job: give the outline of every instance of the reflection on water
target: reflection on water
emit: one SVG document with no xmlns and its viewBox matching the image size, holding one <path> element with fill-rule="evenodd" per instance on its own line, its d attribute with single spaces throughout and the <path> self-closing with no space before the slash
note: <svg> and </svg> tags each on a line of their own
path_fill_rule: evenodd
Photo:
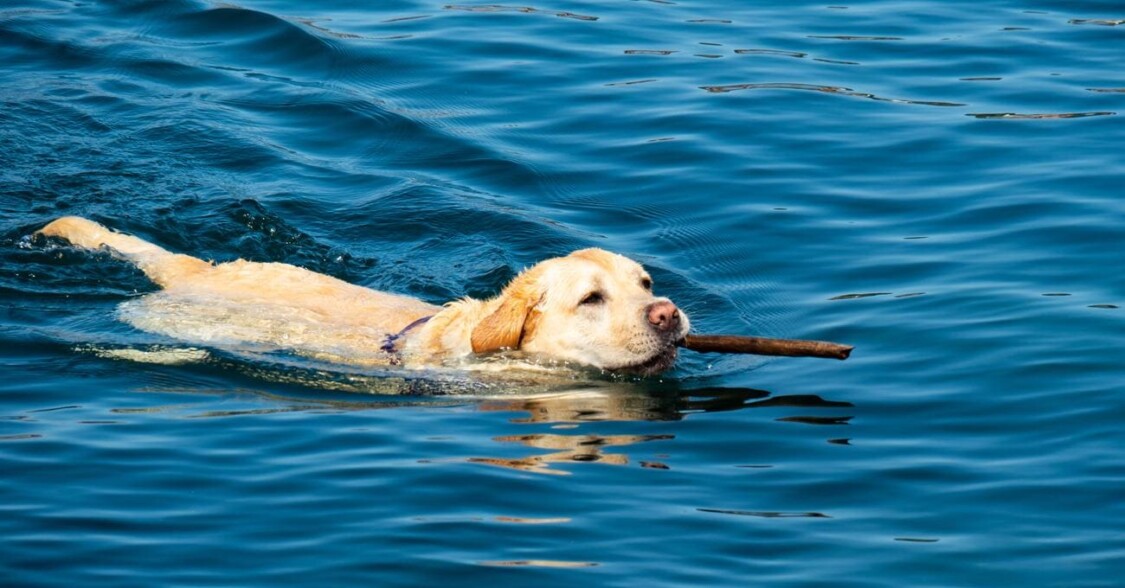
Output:
<svg viewBox="0 0 1125 588">
<path fill-rule="evenodd" d="M 854 416 L 847 414 L 811 414 L 807 411 L 854 408 L 853 404 L 805 394 L 774 395 L 762 389 L 710 387 L 693 389 L 639 382 L 587 382 L 559 391 L 537 394 L 510 388 L 502 395 L 496 395 L 495 383 L 488 383 L 493 394 L 486 396 L 369 395 L 322 385 L 319 389 L 297 386 L 267 391 L 252 388 L 233 391 L 241 396 L 250 395 L 266 402 L 218 410 L 189 403 L 111 409 L 114 414 L 167 414 L 190 418 L 224 418 L 315 411 L 362 411 L 427 406 L 472 406 L 479 412 L 507 416 L 507 422 L 519 425 L 553 425 L 556 431 L 616 422 L 641 421 L 669 422 L 682 420 L 694 414 L 754 409 L 781 409 L 795 412 L 777 417 L 773 421 L 818 425 L 846 425 Z M 505 447 L 518 446 L 535 450 L 519 457 L 471 456 L 466 461 L 539 474 L 567 475 L 571 472 L 553 467 L 560 464 L 595 463 L 625 466 L 633 462 L 619 449 L 639 444 L 675 440 L 674 434 L 608 434 L 587 430 L 580 433 L 544 432 L 495 436 L 491 440 Z M 145 392 L 229 397 L 232 391 L 201 388 L 189 385 L 146 388 Z M 648 460 L 636 462 L 639 467 L 653 469 L 674 469 L 674 464 Z M 267 378 L 275 382 L 308 381 L 276 374 Z M 847 438 L 829 438 L 827 443 L 848 445 Z M 388 383 L 393 387 L 403 384 L 401 379 Z"/>
<path fill-rule="evenodd" d="M 584 389 L 531 397 L 492 399 L 481 403 L 481 410 L 494 411 L 525 412 L 528 416 L 512 419 L 517 423 L 568 423 L 610 421 L 664 421 L 679 420 L 692 413 L 729 411 L 748 408 L 783 407 L 806 408 L 841 408 L 852 407 L 852 403 L 829 401 L 815 395 L 790 395 L 772 396 L 770 392 L 751 388 L 705 388 L 685 390 L 671 389 L 647 389 L 638 385 L 621 384 L 601 390 Z M 852 417 L 837 417 L 847 420 Z"/>
<path fill-rule="evenodd" d="M 627 446 L 650 441 L 675 439 L 673 435 L 614 435 L 604 436 L 595 434 L 575 435 L 551 434 L 532 434 L 498 437 L 493 440 L 502 443 L 518 443 L 532 448 L 557 450 L 552 453 L 536 455 L 520 458 L 494 458 L 478 457 L 470 458 L 469 462 L 480 463 L 537 473 L 563 475 L 571 473 L 566 471 L 550 469 L 550 465 L 555 463 L 592 462 L 616 465 L 627 465 L 629 461 L 626 455 L 605 452 L 604 448 L 618 446 Z"/>
<path fill-rule="evenodd" d="M 241 394 L 252 394 L 277 405 L 246 410 L 226 412 L 219 411 L 190 415 L 194 417 L 216 417 L 310 410 L 354 411 L 417 406 L 432 406 L 474 404 L 480 412 L 522 413 L 507 420 L 512 423 L 571 425 L 582 423 L 638 421 L 678 421 L 692 414 L 729 411 L 752 408 L 828 409 L 853 407 L 853 403 L 827 400 L 817 395 L 790 394 L 774 396 L 768 391 L 741 387 L 684 389 L 641 382 L 587 382 L 567 390 L 539 394 L 512 388 L 505 393 L 479 396 L 413 395 L 409 399 L 396 395 L 357 394 L 350 390 L 341 391 L 329 386 L 319 389 L 297 387 L 269 392 L 253 388 L 236 390 Z M 188 386 L 149 387 L 144 392 L 202 395 L 227 395 L 231 390 L 215 390 Z M 178 413 L 190 408 L 191 404 L 178 403 L 169 405 L 111 409 L 115 413 Z M 793 415 L 778 418 L 777 421 L 845 424 L 853 417 L 849 415 L 817 416 Z M 502 441 L 532 441 L 521 436 L 498 438 Z M 559 448 L 563 447 L 528 442 L 536 447 Z M 59 410 L 76 405 L 42 410 Z M 630 443 L 654 439 L 634 439 Z M 288 382 L 284 377 L 273 381 Z"/>
<path fill-rule="evenodd" d="M 528 415 L 511 419 L 512 423 L 582 423 L 614 421 L 664 421 L 679 420 L 694 413 L 775 407 L 808 409 L 853 407 L 851 403 L 825 400 L 817 395 L 791 395 L 773 396 L 767 391 L 745 388 L 711 388 L 682 391 L 647 391 L 637 388 L 631 390 L 624 387 L 615 391 L 594 392 L 586 390 L 533 397 L 483 401 L 478 407 L 483 411 L 519 412 Z M 536 473 L 549 474 L 566 474 L 570 472 L 550 468 L 552 464 L 573 463 L 594 463 L 625 465 L 631 463 L 625 454 L 607 452 L 607 448 L 675 439 L 671 434 L 624 435 L 533 433 L 495 437 L 494 441 L 505 444 L 514 443 L 531 448 L 555 451 L 520 457 L 474 457 L 468 461 Z M 781 422 L 845 425 L 853 416 L 820 416 L 794 415 L 777 418 Z M 652 469 L 672 469 L 670 465 L 660 462 L 644 461 L 639 466 Z M 847 444 L 847 439 L 829 439 L 830 443 Z"/>
</svg>

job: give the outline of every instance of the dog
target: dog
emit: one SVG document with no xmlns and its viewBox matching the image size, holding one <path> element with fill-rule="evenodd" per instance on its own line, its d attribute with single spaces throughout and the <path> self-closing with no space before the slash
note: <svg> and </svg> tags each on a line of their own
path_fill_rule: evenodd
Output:
<svg viewBox="0 0 1125 588">
<path fill-rule="evenodd" d="M 650 375 L 670 369 L 677 358 L 677 344 L 690 330 L 690 320 L 670 299 L 653 295 L 653 278 L 636 261 L 599 249 L 585 249 L 547 260 L 521 272 L 496 297 L 486 300 L 466 298 L 437 306 L 409 297 L 369 289 L 292 265 L 240 260 L 218 264 L 171 251 L 80 217 L 62 217 L 43 227 L 39 233 L 91 250 L 105 249 L 134 264 L 162 290 L 122 304 L 120 317 L 143 330 L 203 344 L 247 344 L 293 352 L 334 362 L 365 365 L 399 365 L 409 368 L 446 365 L 501 351 L 517 351 L 541 364 L 585 366 L 606 371 Z"/>
</svg>

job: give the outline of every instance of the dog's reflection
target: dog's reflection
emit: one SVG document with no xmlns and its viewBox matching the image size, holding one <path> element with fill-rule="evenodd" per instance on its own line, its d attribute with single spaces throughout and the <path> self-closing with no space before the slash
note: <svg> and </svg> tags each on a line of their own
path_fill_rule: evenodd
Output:
<svg viewBox="0 0 1125 588">
<path fill-rule="evenodd" d="M 446 394 L 453 385 L 442 381 L 373 378 L 330 379 L 320 372 L 299 372 L 283 380 L 274 369 L 269 376 L 280 388 L 270 392 L 253 391 L 255 396 L 272 400 L 266 408 L 255 402 L 241 408 L 202 412 L 193 417 L 221 417 L 312 410 L 356 411 L 412 407 L 475 406 L 479 412 L 510 413 L 509 422 L 524 425 L 553 425 L 551 432 L 533 432 L 495 437 L 494 441 L 547 451 L 525 457 L 470 457 L 468 461 L 536 473 L 567 474 L 565 469 L 551 468 L 552 464 L 579 463 L 630 464 L 628 455 L 611 450 L 647 442 L 675 440 L 674 433 L 630 435 L 587 432 L 570 434 L 556 431 L 567 429 L 589 429 L 600 423 L 635 421 L 679 421 L 693 414 L 758 408 L 784 409 L 786 413 L 772 417 L 776 421 L 817 426 L 846 426 L 853 416 L 823 409 L 852 408 L 851 403 L 826 400 L 816 395 L 773 395 L 765 390 L 732 387 L 688 388 L 677 385 L 658 387 L 636 382 L 600 382 L 577 386 L 559 386 L 552 381 L 553 391 L 527 394 L 530 384 L 484 387 L 485 398 Z M 149 392 L 216 393 L 193 386 L 164 385 L 149 388 Z M 155 412 L 184 410 L 183 404 L 174 406 L 119 409 L 113 412 Z M 668 464 L 647 460 L 639 466 L 667 470 Z M 825 439 L 832 443 L 848 445 L 847 437 Z M 314 394 L 306 387 L 311 380 L 319 384 Z M 369 401 L 356 392 L 379 394 Z M 505 390 L 522 390 L 521 395 L 501 392 Z"/>
<path fill-rule="evenodd" d="M 708 388 L 685 391 L 583 390 L 519 398 L 489 400 L 478 406 L 483 411 L 519 413 L 510 422 L 561 425 L 613 421 L 675 421 L 693 413 L 736 410 L 748 408 L 785 407 L 808 409 L 852 407 L 851 403 L 830 401 L 814 395 L 794 395 L 772 396 L 768 391 L 746 388 Z M 620 435 L 545 433 L 499 436 L 493 439 L 501 443 L 516 443 L 533 448 L 553 451 L 548 453 L 516 458 L 474 457 L 468 461 L 535 473 L 565 475 L 569 471 L 552 468 L 552 464 L 592 462 L 615 465 L 629 465 L 628 455 L 610 452 L 608 448 L 675 439 L 673 434 Z M 850 416 L 795 416 L 778 417 L 779 421 L 812 424 L 847 424 Z M 668 465 L 658 462 L 640 462 L 643 467 L 667 469 Z"/>
<path fill-rule="evenodd" d="M 552 453 L 518 458 L 490 458 L 482 457 L 470 458 L 469 462 L 493 465 L 537 473 L 563 475 L 569 474 L 566 470 L 550 469 L 550 463 L 595 462 L 616 465 L 625 465 L 629 463 L 628 456 L 621 454 L 609 453 L 604 449 L 615 446 L 626 446 L 649 441 L 674 439 L 674 435 L 599 435 L 529 434 L 498 437 L 493 440 L 504 443 L 518 443 L 538 449 L 557 450 Z"/>
</svg>

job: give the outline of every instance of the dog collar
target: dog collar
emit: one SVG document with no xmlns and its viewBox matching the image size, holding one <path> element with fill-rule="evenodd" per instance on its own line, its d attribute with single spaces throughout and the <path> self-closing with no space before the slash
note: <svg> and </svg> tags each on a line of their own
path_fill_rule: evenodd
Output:
<svg viewBox="0 0 1125 588">
<path fill-rule="evenodd" d="M 391 355 L 391 365 L 397 365 L 400 363 L 399 351 L 396 347 L 396 342 L 401 338 L 408 334 L 408 332 L 415 328 L 424 324 L 432 318 L 432 314 L 413 321 L 397 333 L 393 334 L 387 334 L 386 338 L 381 347 L 381 350 Z"/>
</svg>

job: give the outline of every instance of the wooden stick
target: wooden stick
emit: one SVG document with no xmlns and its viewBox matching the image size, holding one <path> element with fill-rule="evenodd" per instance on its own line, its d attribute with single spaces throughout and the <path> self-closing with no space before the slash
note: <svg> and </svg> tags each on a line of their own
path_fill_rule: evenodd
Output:
<svg viewBox="0 0 1125 588">
<path fill-rule="evenodd" d="M 729 335 L 696 335 L 690 334 L 677 344 L 684 348 L 699 352 L 735 353 L 797 357 L 817 357 L 844 360 L 850 356 L 853 346 L 821 341 L 783 339 Z"/>
</svg>

